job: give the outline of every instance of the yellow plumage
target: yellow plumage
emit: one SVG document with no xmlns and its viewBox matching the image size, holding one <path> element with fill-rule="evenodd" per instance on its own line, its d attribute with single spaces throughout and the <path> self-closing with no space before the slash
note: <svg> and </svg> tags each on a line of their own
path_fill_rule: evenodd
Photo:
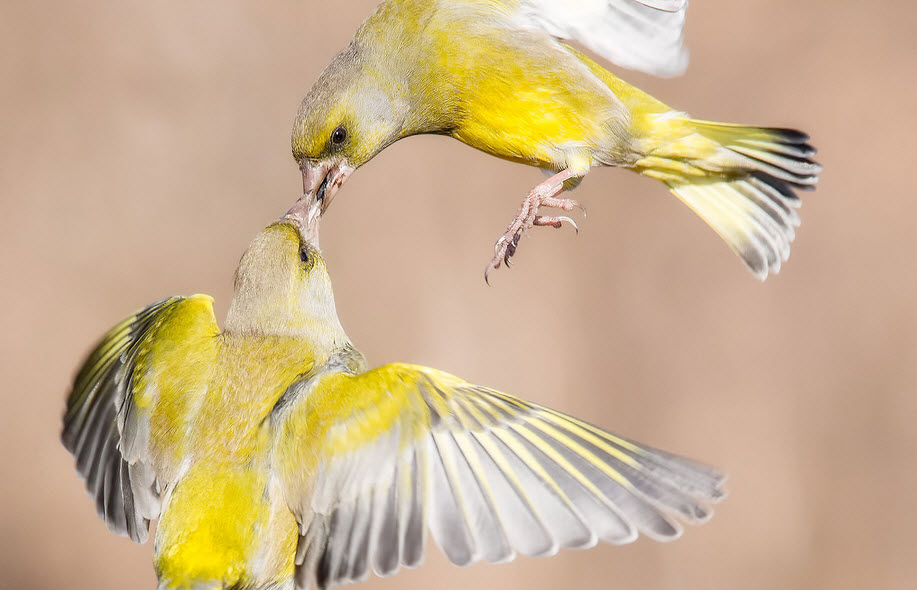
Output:
<svg viewBox="0 0 917 590">
<path fill-rule="evenodd" d="M 158 519 L 154 563 L 162 589 L 326 587 L 364 578 L 370 570 L 384 576 L 422 561 L 426 528 L 454 563 L 507 561 L 517 553 L 548 556 L 560 548 L 631 542 L 640 532 L 661 540 L 678 537 L 683 522 L 704 522 L 711 514 L 711 505 L 723 497 L 722 476 L 706 466 L 637 444 L 562 414 L 427 368 L 393 363 L 370 371 L 341 328 L 323 259 L 311 241 L 314 235 L 293 220 L 269 226 L 251 244 L 236 273 L 235 292 L 223 331 L 218 329 L 209 296 L 172 297 L 138 312 L 113 328 L 90 354 L 78 374 L 67 403 L 62 438 L 110 530 L 145 542 L 150 519 Z"/>
<path fill-rule="evenodd" d="M 679 0 L 436 0 L 387 0 L 363 23 L 349 46 L 330 63 L 303 101 L 293 128 L 291 149 L 302 170 L 304 193 L 326 205 L 350 174 L 396 140 L 423 132 L 448 135 L 496 157 L 566 174 L 535 187 L 500 241 L 491 269 L 512 256 L 523 232 L 535 225 L 559 226 L 569 218 L 540 215 L 540 206 L 570 209 L 577 203 L 556 197 L 562 190 L 574 188 L 594 166 L 621 166 L 660 180 L 711 225 L 760 279 L 778 270 L 788 256 L 798 223 L 796 188 L 812 188 L 820 171 L 805 135 L 792 130 L 728 125 L 695 120 L 620 80 L 591 59 L 565 43 L 572 39 L 619 63 L 657 73 L 678 73 L 687 62 L 680 40 L 686 2 Z"/>
</svg>

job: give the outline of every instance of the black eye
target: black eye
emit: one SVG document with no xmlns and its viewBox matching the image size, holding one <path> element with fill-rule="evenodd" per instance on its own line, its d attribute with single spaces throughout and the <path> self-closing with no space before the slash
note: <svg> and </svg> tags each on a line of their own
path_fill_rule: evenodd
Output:
<svg viewBox="0 0 917 590">
<path fill-rule="evenodd" d="M 300 259 L 302 263 L 307 263 L 309 260 L 309 254 L 307 250 L 303 248 L 300 252 Z"/>
<path fill-rule="evenodd" d="M 331 143 L 334 145 L 340 145 L 346 140 L 347 136 L 347 132 L 343 126 L 339 126 L 332 132 L 331 137 Z"/>
</svg>

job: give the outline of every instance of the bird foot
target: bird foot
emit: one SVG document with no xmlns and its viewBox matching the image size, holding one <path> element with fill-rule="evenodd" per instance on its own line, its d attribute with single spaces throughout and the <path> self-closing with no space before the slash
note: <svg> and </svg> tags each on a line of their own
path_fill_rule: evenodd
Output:
<svg viewBox="0 0 917 590">
<path fill-rule="evenodd" d="M 577 208 L 586 213 L 581 204 L 572 199 L 559 198 L 555 196 L 563 191 L 563 183 L 576 175 L 568 169 L 552 177 L 535 187 L 524 200 L 521 207 L 503 235 L 496 241 L 493 258 L 485 271 L 485 280 L 489 285 L 489 273 L 503 264 L 509 267 L 523 234 L 531 228 L 537 226 L 561 228 L 566 221 L 578 232 L 578 225 L 569 216 L 544 216 L 538 214 L 541 207 L 549 207 L 569 211 Z"/>
</svg>

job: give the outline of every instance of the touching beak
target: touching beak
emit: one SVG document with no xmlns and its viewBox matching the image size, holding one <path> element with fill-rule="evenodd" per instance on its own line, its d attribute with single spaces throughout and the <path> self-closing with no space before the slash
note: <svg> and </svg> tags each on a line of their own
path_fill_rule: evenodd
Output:
<svg viewBox="0 0 917 590">
<path fill-rule="evenodd" d="M 303 198 L 314 202 L 320 209 L 321 214 L 328 208 L 336 193 L 354 170 L 346 161 L 331 162 L 329 161 L 311 162 L 304 160 L 301 166 L 303 182 Z"/>
<path fill-rule="evenodd" d="M 304 161 L 301 166 L 303 181 L 303 194 L 285 215 L 282 219 L 293 222 L 299 227 L 303 235 L 318 248 L 318 228 L 320 218 L 341 186 L 355 169 L 345 162 L 331 162 L 325 161 L 314 163 Z"/>
<path fill-rule="evenodd" d="M 313 197 L 306 195 L 299 198 L 285 215 L 280 220 L 290 222 L 297 226 L 302 236 L 317 248 L 319 247 L 319 222 L 321 215 L 321 209 L 319 204 Z"/>
</svg>

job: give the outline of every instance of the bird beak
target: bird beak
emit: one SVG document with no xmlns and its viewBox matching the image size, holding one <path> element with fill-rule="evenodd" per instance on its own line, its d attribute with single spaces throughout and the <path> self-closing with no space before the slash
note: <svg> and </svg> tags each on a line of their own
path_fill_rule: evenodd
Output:
<svg viewBox="0 0 917 590">
<path fill-rule="evenodd" d="M 303 184 L 303 198 L 314 201 L 320 208 L 320 213 L 325 213 L 336 193 L 354 170 L 355 168 L 344 161 L 333 162 L 327 161 L 311 162 L 305 159 L 301 165 Z"/>
<path fill-rule="evenodd" d="M 312 244 L 315 248 L 319 248 L 319 222 L 321 215 L 321 205 L 313 196 L 305 194 L 300 197 L 283 217 L 281 221 L 289 222 L 295 225 L 305 240 Z"/>
</svg>

